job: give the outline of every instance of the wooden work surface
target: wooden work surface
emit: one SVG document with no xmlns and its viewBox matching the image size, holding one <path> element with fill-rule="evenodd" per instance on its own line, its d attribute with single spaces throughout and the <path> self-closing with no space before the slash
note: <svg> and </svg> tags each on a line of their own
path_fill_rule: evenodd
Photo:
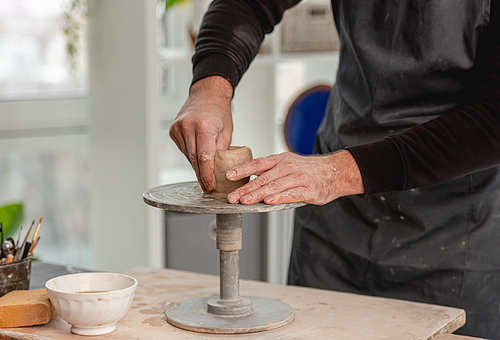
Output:
<svg viewBox="0 0 500 340">
<path fill-rule="evenodd" d="M 451 334 L 442 334 L 437 336 L 432 340 L 485 340 L 487 339 L 483 339 L 474 337 L 463 336 Z"/>
<path fill-rule="evenodd" d="M 107 335 L 95 337 L 84 337 L 71 334 L 69 325 L 58 316 L 46 325 L 22 328 L 0 329 L 0 339 L 31 339 L 35 340 L 62 339 L 129 339 L 224 339 L 232 338 L 267 339 L 334 339 L 367 340 L 371 339 L 402 340 L 430 339 L 439 334 L 453 332 L 465 323 L 465 312 L 459 309 L 397 300 L 364 296 L 323 290 L 289 286 L 274 285 L 258 281 L 241 280 L 240 289 L 241 295 L 256 296 L 271 298 L 286 302 L 295 309 L 296 317 L 292 323 L 281 328 L 265 332 L 239 335 L 214 335 L 185 331 L 172 326 L 165 321 L 164 312 L 167 306 L 171 303 L 204 296 L 217 295 L 219 288 L 219 280 L 217 276 L 199 274 L 167 269 L 157 269 L 142 267 L 124 272 L 140 281 L 130 309 L 123 319 L 118 322 L 116 331 Z"/>
</svg>

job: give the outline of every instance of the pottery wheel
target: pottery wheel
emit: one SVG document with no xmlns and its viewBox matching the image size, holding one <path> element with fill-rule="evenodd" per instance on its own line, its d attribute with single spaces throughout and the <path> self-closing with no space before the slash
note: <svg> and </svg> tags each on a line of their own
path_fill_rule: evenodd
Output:
<svg viewBox="0 0 500 340">
<path fill-rule="evenodd" d="M 268 205 L 261 203 L 252 205 L 230 204 L 223 198 L 217 198 L 204 194 L 197 182 L 186 182 L 161 186 L 146 191 L 143 195 L 144 201 L 149 205 L 166 210 L 172 211 L 198 213 L 216 213 L 217 231 L 216 245 L 220 255 L 220 295 L 213 297 L 202 297 L 182 302 L 169 306 L 165 313 L 167 322 L 180 328 L 197 332 L 225 334 L 237 334 L 263 331 L 277 328 L 292 322 L 294 318 L 294 309 L 285 303 L 271 299 L 256 297 L 239 297 L 239 251 L 242 245 L 242 214 L 276 211 L 294 208 L 305 205 L 305 203 L 296 203 L 273 205 Z"/>
<path fill-rule="evenodd" d="M 166 210 L 171 211 L 198 213 L 232 214 L 243 213 L 254 213 L 284 210 L 303 206 L 306 203 L 296 203 L 269 205 L 263 203 L 259 203 L 251 205 L 233 204 L 229 203 L 225 198 L 217 198 L 204 194 L 197 182 L 184 182 L 156 187 L 146 191 L 143 195 L 144 201 L 149 205 Z"/>
</svg>

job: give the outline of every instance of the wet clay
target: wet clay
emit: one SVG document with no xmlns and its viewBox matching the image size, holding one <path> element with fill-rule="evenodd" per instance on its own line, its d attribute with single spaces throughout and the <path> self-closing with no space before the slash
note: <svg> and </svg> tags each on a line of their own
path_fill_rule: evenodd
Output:
<svg viewBox="0 0 500 340">
<path fill-rule="evenodd" d="M 214 162 L 215 189 L 209 193 L 212 196 L 222 198 L 226 198 L 228 194 L 247 183 L 249 182 L 249 177 L 236 181 L 228 181 L 225 176 L 225 172 L 252 159 L 252 151 L 247 147 L 232 146 L 227 150 L 216 150 Z"/>
</svg>

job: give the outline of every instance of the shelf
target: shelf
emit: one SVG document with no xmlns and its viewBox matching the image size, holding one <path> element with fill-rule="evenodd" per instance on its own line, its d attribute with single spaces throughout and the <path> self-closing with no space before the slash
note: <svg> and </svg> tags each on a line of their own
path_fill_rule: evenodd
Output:
<svg viewBox="0 0 500 340">
<path fill-rule="evenodd" d="M 265 54 L 258 54 L 255 60 L 257 62 L 281 62 L 291 60 L 297 60 L 320 61 L 336 61 L 339 54 L 337 50 L 333 52 L 319 52 L 295 53 L 289 52 L 285 53 Z"/>
<path fill-rule="evenodd" d="M 184 47 L 170 47 L 164 48 L 159 49 L 158 54 L 158 58 L 160 62 L 167 63 L 183 63 L 187 62 L 191 63 L 191 60 L 193 52 L 191 49 Z"/>
<path fill-rule="evenodd" d="M 304 53 L 300 52 L 272 53 L 259 53 L 253 62 L 270 62 L 275 63 L 290 60 L 295 60 L 304 59 L 312 61 L 322 61 L 337 60 L 339 53 L 338 51 L 334 51 L 330 52 L 308 52 Z M 158 58 L 161 63 L 173 64 L 184 63 L 191 63 L 192 53 L 194 52 L 190 49 L 181 47 L 175 47 L 171 48 L 162 48 L 158 53 Z"/>
</svg>

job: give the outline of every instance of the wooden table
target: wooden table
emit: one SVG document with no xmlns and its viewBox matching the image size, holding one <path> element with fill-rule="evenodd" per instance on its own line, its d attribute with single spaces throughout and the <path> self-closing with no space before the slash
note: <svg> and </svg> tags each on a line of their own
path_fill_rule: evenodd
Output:
<svg viewBox="0 0 500 340">
<path fill-rule="evenodd" d="M 139 283 L 131 308 L 125 316 L 117 325 L 117 331 L 104 336 L 84 338 L 115 339 L 226 339 L 230 338 L 267 339 L 334 339 L 367 340 L 373 339 L 402 340 L 430 339 L 439 334 L 452 332 L 465 324 L 465 312 L 459 309 L 411 302 L 291 286 L 272 285 L 267 283 L 241 279 L 240 290 L 243 295 L 273 298 L 288 303 L 295 309 L 296 318 L 291 324 L 275 330 L 258 333 L 238 335 L 216 335 L 197 333 L 182 330 L 172 326 L 165 321 L 164 312 L 168 304 L 194 298 L 218 294 L 219 278 L 215 276 L 167 269 L 156 269 L 145 267 L 130 269 L 125 273 L 138 279 Z M 52 321 L 45 325 L 41 326 L 0 330 L 0 339 L 27 339 L 38 340 L 61 339 L 83 339 L 83 337 L 71 334 L 67 323 L 57 315 Z"/>
<path fill-rule="evenodd" d="M 474 337 L 462 336 L 451 334 L 442 334 L 437 336 L 432 340 L 487 340 Z"/>
</svg>

